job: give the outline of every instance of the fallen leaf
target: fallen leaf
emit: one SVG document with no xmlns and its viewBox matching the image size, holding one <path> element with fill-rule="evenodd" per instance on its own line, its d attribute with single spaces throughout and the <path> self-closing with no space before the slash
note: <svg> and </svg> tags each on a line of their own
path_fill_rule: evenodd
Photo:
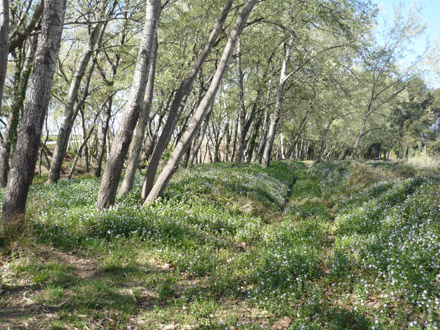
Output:
<svg viewBox="0 0 440 330">
<path fill-rule="evenodd" d="M 277 330 L 286 329 L 289 327 L 292 322 L 292 320 L 288 317 L 287 316 L 282 319 L 278 320 L 272 327 L 271 329 L 273 330 Z"/>
</svg>

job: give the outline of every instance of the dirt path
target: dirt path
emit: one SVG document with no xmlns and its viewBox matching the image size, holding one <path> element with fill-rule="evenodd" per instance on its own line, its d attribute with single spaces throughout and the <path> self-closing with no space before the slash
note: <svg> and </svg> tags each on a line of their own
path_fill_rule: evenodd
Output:
<svg viewBox="0 0 440 330">
<path fill-rule="evenodd" d="M 45 246 L 38 246 L 31 249 L 27 248 L 18 249 L 11 254 L 20 255 L 20 265 L 15 264 L 14 257 L 4 261 L 2 268 L 3 292 L 0 297 L 0 317 L 1 329 L 43 329 L 46 321 L 54 317 L 53 313 L 64 305 L 65 301 L 52 306 L 38 303 L 38 296 L 42 290 L 43 286 L 39 284 L 34 284 L 35 277 L 39 275 L 34 275 L 34 279 L 28 277 L 24 277 L 17 276 L 17 270 L 29 268 L 37 269 L 43 269 L 52 265 L 56 265 L 63 269 L 67 270 L 69 276 L 76 280 L 83 280 L 92 278 L 98 276 L 96 262 L 91 259 L 78 256 L 72 253 L 66 252 Z M 13 281 L 14 286 L 9 288 L 8 283 Z"/>
</svg>

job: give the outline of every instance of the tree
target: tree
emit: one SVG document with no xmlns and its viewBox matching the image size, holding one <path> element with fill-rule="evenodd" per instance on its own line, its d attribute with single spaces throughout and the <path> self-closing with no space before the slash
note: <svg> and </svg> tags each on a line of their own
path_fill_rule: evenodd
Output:
<svg viewBox="0 0 440 330">
<path fill-rule="evenodd" d="M 6 76 L 8 60 L 9 46 L 9 0 L 1 0 L 0 3 L 0 113 L 1 113 L 3 94 L 5 80 Z"/>
<path fill-rule="evenodd" d="M 144 102 L 141 113 L 131 145 L 128 163 L 123 181 L 121 186 L 120 193 L 125 194 L 129 192 L 132 188 L 135 180 L 135 175 L 139 161 L 143 145 L 146 128 L 150 113 L 153 100 L 154 82 L 156 73 L 157 45 L 157 39 L 154 45 L 152 62 L 150 68 L 149 76 L 145 93 Z"/>
<path fill-rule="evenodd" d="M 295 33 L 291 30 L 291 35 L 288 42 L 286 42 L 284 48 L 285 50 L 285 54 L 281 69 L 278 88 L 277 91 L 277 98 L 275 108 L 273 113 L 270 118 L 270 122 L 267 136 L 267 140 L 263 154 L 262 161 L 262 167 L 265 168 L 269 166 L 270 160 L 271 155 L 278 123 L 280 116 L 281 109 L 283 101 L 286 83 L 287 79 L 291 76 L 287 73 L 290 60 L 291 52 L 295 38 Z"/>
<path fill-rule="evenodd" d="M 399 7 L 396 11 L 394 25 L 386 35 L 384 45 L 368 46 L 361 49 L 361 57 L 363 66 L 363 70 L 360 75 L 363 91 L 360 96 L 364 98 L 359 104 L 365 104 L 360 127 L 353 145 L 350 160 L 355 158 L 361 139 L 370 131 L 366 131 L 367 125 L 370 118 L 373 114 L 377 113 L 387 105 L 405 90 L 408 81 L 413 74 L 418 60 L 405 68 L 399 67 L 398 62 L 408 50 L 408 43 L 415 37 L 424 31 L 424 26 L 420 24 L 419 19 L 414 11 L 409 13 L 407 21 L 404 22 Z"/>
<path fill-rule="evenodd" d="M 42 129 L 47 112 L 56 64 L 61 41 L 66 4 L 66 0 L 45 0 L 41 28 L 31 80 L 29 95 L 23 117 L 20 122 L 19 132 L 17 142 L 17 148 L 12 160 L 12 166 L 9 174 L 2 214 L 2 230 L 4 234 L 16 231 L 21 227 L 24 221 L 26 201 L 29 188 L 33 178 L 35 168 Z"/>
<path fill-rule="evenodd" d="M 80 59 L 75 72 L 70 83 L 69 89 L 66 100 L 64 110 L 64 116 L 62 124 L 58 134 L 56 146 L 53 155 L 48 180 L 49 183 L 54 183 L 58 181 L 60 176 L 61 168 L 67 149 L 67 147 L 73 124 L 77 114 L 74 110 L 74 105 L 77 100 L 80 84 L 86 72 L 87 67 L 97 46 L 99 47 L 102 40 L 105 29 L 107 25 L 106 18 L 110 17 L 113 13 L 118 1 L 114 1 L 108 14 L 105 14 L 106 6 L 106 1 L 103 1 L 99 9 L 103 14 L 97 19 L 101 19 L 105 22 L 100 22 L 90 28 L 91 32 L 89 37 L 88 44 Z"/>
<path fill-rule="evenodd" d="M 148 78 L 149 68 L 152 61 L 152 53 L 154 38 L 156 34 L 161 6 L 160 0 L 147 0 L 146 13 L 146 19 L 144 27 L 142 41 L 137 61 L 130 94 L 123 118 L 116 134 L 116 137 L 111 149 L 109 157 L 101 183 L 98 195 L 97 206 L 101 208 L 107 208 L 114 204 L 119 181 L 124 163 L 132 138 L 133 134 L 142 106 Z"/>
<path fill-rule="evenodd" d="M 247 0 L 230 33 L 210 86 L 197 108 L 185 132 L 176 147 L 170 159 L 165 167 L 162 171 L 146 199 L 144 205 L 148 205 L 154 202 L 155 199 L 161 195 L 175 171 L 176 171 L 181 158 L 191 143 L 196 132 L 199 128 L 203 119 L 213 103 L 232 54 L 237 41 L 257 0 Z"/>
<path fill-rule="evenodd" d="M 145 198 L 151 191 L 158 168 L 160 160 L 164 151 L 168 145 L 169 141 L 174 130 L 179 116 L 179 109 L 183 101 L 190 91 L 196 77 L 215 44 L 232 6 L 234 0 L 227 0 L 219 17 L 211 31 L 209 36 L 202 50 L 194 62 L 190 70 L 180 84 L 176 92 L 172 103 L 171 104 L 167 120 L 162 133 L 158 140 L 151 158 L 144 181 L 142 192 L 142 197 Z"/>
<path fill-rule="evenodd" d="M 13 56 L 15 63 L 12 101 L 9 113 L 8 123 L 0 148 L 0 187 L 6 187 L 9 168 L 9 160 L 11 153 L 16 146 L 18 125 L 23 109 L 28 86 L 28 82 L 32 71 L 33 62 L 35 57 L 36 37 L 30 37 L 27 43 L 23 43 L 22 47 L 18 48 L 13 52 Z"/>
</svg>

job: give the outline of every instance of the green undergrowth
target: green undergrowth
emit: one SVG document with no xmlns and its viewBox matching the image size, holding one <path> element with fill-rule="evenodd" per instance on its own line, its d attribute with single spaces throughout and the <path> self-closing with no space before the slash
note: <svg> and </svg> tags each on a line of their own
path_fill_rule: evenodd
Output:
<svg viewBox="0 0 440 330">
<path fill-rule="evenodd" d="M 268 329 L 287 317 L 290 329 L 438 329 L 440 286 L 440 210 L 440 177 L 420 172 L 406 165 L 387 162 L 356 163 L 340 162 L 323 162 L 311 167 L 296 162 L 274 162 L 266 170 L 255 164 L 240 165 L 220 164 L 198 166 L 177 172 L 163 197 L 150 207 L 142 208 L 140 194 L 141 176 L 137 177 L 135 188 L 108 210 L 98 210 L 95 205 L 99 182 L 93 177 L 63 181 L 55 185 L 36 184 L 31 188 L 27 230 L 22 242 L 3 255 L 3 299 L 0 304 L 0 315 L 7 326 L 27 325 L 33 328 L 192 329 Z"/>
</svg>

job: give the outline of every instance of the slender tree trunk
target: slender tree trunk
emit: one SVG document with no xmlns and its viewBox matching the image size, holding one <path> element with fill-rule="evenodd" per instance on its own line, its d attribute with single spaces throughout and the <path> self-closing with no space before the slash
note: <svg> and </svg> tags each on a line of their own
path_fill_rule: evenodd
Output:
<svg viewBox="0 0 440 330">
<path fill-rule="evenodd" d="M 225 129 L 226 131 L 226 139 L 225 150 L 224 161 L 227 162 L 229 161 L 229 150 L 232 137 L 231 136 L 230 123 L 229 118 Z"/>
<path fill-rule="evenodd" d="M 359 132 L 354 143 L 352 152 L 350 156 L 349 161 L 352 161 L 356 155 L 359 144 L 362 137 L 363 137 L 367 122 L 370 114 L 371 114 L 370 111 L 367 111 L 365 115 Z"/>
<path fill-rule="evenodd" d="M 179 163 L 182 156 L 186 151 L 202 121 L 213 102 L 219 88 L 236 43 L 257 0 L 248 0 L 244 6 L 230 34 L 213 78 L 211 85 L 200 103 L 189 124 L 188 128 L 176 147 L 170 159 L 158 178 L 150 193 L 145 201 L 144 205 L 150 205 L 157 197 L 161 196 L 166 186 L 174 173 L 177 169 Z"/>
<path fill-rule="evenodd" d="M 239 137 L 237 141 L 238 143 L 237 149 L 234 161 L 238 164 L 242 162 L 243 155 L 245 146 L 246 132 L 247 134 L 246 127 L 246 117 L 247 113 L 244 98 L 244 73 L 242 69 L 241 60 L 241 46 L 240 39 L 238 39 L 237 44 L 237 62 L 238 84 L 238 88 L 239 94 L 238 96 L 240 108 L 238 124 L 239 126 Z"/>
<path fill-rule="evenodd" d="M 272 80 L 269 80 L 269 82 L 265 101 L 265 105 L 266 109 L 264 113 L 263 125 L 262 126 L 260 133 L 257 150 L 255 157 L 255 161 L 258 161 L 259 164 L 261 164 L 264 151 L 267 139 L 267 134 L 269 126 L 270 117 L 269 108 L 269 104 L 271 96 Z"/>
<path fill-rule="evenodd" d="M 122 120 L 115 137 L 101 183 L 98 195 L 97 206 L 100 208 L 107 208 L 114 204 L 119 181 L 124 163 L 140 113 L 143 103 L 152 55 L 153 44 L 157 29 L 161 5 L 161 0 L 147 0 L 146 11 L 146 21 L 144 27 L 143 37 L 137 61 L 132 85 L 128 103 L 123 116 Z"/>
<path fill-rule="evenodd" d="M 101 177 L 102 169 L 103 162 L 106 155 L 106 151 L 108 151 L 107 145 L 108 141 L 110 122 L 112 115 L 112 111 L 113 101 L 115 93 L 114 93 L 109 96 L 104 105 L 104 112 L 102 121 L 101 132 L 101 138 L 99 142 L 96 160 L 95 177 Z M 104 74 L 99 65 L 98 68 L 101 74 L 109 87 L 113 87 L 116 77 L 120 63 L 121 56 L 117 53 L 115 56 L 115 62 L 111 63 L 112 71 L 112 76 L 109 82 Z M 126 32 L 124 29 L 120 38 L 120 45 L 121 47 L 125 44 L 126 40 Z M 125 19 L 127 19 L 127 13 L 124 14 Z"/>
<path fill-rule="evenodd" d="M 104 160 L 107 142 L 107 137 L 110 124 L 112 104 L 113 102 L 113 95 L 111 95 L 104 106 L 104 111 L 102 127 L 101 131 L 102 137 L 100 144 L 98 148 L 97 161 L 95 172 L 95 177 L 99 178 L 101 176 L 102 166 L 103 160 Z"/>
<path fill-rule="evenodd" d="M 45 0 L 43 17 L 41 24 L 41 34 L 39 38 L 33 70 L 31 77 L 31 83 L 28 98 L 23 116 L 20 122 L 19 132 L 17 142 L 17 147 L 12 160 L 12 166 L 8 178 L 8 184 L 6 190 L 2 216 L 2 229 L 3 233 L 19 231 L 24 221 L 25 209 L 28 191 L 33 178 L 40 142 L 41 134 L 49 103 L 54 74 L 62 35 L 66 0 Z"/>
<path fill-rule="evenodd" d="M 0 0 L 0 114 L 1 114 L 4 85 L 7 72 L 8 57 L 9 49 L 9 0 Z"/>
<path fill-rule="evenodd" d="M 332 117 L 326 127 L 323 133 L 321 140 L 320 153 L 319 151 L 318 160 L 320 160 L 324 156 L 326 148 L 328 134 L 330 130 L 330 128 L 332 124 L 335 119 L 336 118 Z"/>
<path fill-rule="evenodd" d="M 39 160 L 39 172 L 40 177 L 42 173 L 41 167 L 43 164 L 43 153 L 47 162 L 47 166 L 44 165 L 48 171 L 50 168 L 50 163 L 45 149 L 47 149 L 47 143 L 49 139 L 49 135 L 50 133 L 48 127 L 48 122 L 47 117 L 46 115 L 45 124 L 46 132 L 46 136 L 44 140 L 41 144 Z"/>
<path fill-rule="evenodd" d="M 149 119 L 153 96 L 157 54 L 157 37 L 156 35 L 154 46 L 151 66 L 145 94 L 144 101 L 140 118 L 138 122 L 133 140 L 131 144 L 131 148 L 129 156 L 128 163 L 123 181 L 120 190 L 121 195 L 128 193 L 132 188 L 134 184 L 136 171 L 138 166 L 141 153 L 144 142 L 146 127 Z"/>
<path fill-rule="evenodd" d="M 0 187 L 6 187 L 9 168 L 9 161 L 11 150 L 14 150 L 17 141 L 18 127 L 20 116 L 23 111 L 29 79 L 32 71 L 32 67 L 35 55 L 36 37 L 34 37 L 29 39 L 28 51 L 24 62 L 22 61 L 22 57 L 25 52 L 21 48 L 14 52 L 16 63 L 16 71 L 14 79 L 14 96 L 11 108 L 8 124 L 3 142 L 0 148 Z"/>
<path fill-rule="evenodd" d="M 83 151 L 87 145 L 88 141 L 92 134 L 95 128 L 95 124 L 93 124 L 92 127 L 90 127 L 88 131 L 84 137 L 84 140 L 80 147 L 76 156 L 74 160 L 70 171 L 69 172 L 68 177 L 69 181 L 72 177 L 77 163 Z"/>
<path fill-rule="evenodd" d="M 240 51 L 238 51 L 237 68 L 239 76 L 239 94 L 240 112 L 239 116 L 240 120 L 240 135 L 238 141 L 238 148 L 235 160 L 235 163 L 241 163 L 246 156 L 251 160 L 254 147 L 255 147 L 256 135 L 253 135 L 251 129 L 251 137 L 247 139 L 247 136 L 252 126 L 257 134 L 258 128 L 255 130 L 255 126 L 261 126 L 261 115 L 258 115 L 257 124 L 254 123 L 260 101 L 262 97 L 263 90 L 260 83 L 258 89 L 252 108 L 251 112 L 248 116 L 244 101 L 244 85 L 243 80 L 244 74 L 241 68 L 241 60 Z M 265 80 L 269 72 L 269 65 L 263 75 L 262 80 Z M 272 61 L 273 56 L 271 55 L 268 60 L 268 64 Z M 253 145 L 248 148 L 248 145 L 249 139 Z M 245 152 L 246 149 L 251 149 L 250 154 Z"/>
<path fill-rule="evenodd" d="M 291 146 L 288 152 L 287 157 L 287 158 L 292 159 L 293 154 L 296 150 L 297 152 L 297 144 L 300 137 L 305 128 L 309 118 L 310 118 L 309 114 L 306 114 L 302 119 L 299 127 L 291 142 Z"/>
<path fill-rule="evenodd" d="M 335 152 L 338 145 L 339 144 L 335 144 L 326 155 L 324 159 L 324 161 L 326 161 L 330 159 L 332 157 L 333 157 L 334 152 Z"/>
<path fill-rule="evenodd" d="M 256 161 L 260 164 L 262 163 L 262 159 L 264 150 L 265 149 L 267 134 L 269 126 L 270 117 L 268 108 L 264 113 L 264 117 L 262 123 L 262 124 L 259 135 L 258 142 L 256 150 L 254 157 L 254 161 Z"/>
<path fill-rule="evenodd" d="M 67 148 L 73 125 L 77 114 L 74 110 L 74 106 L 78 96 L 78 91 L 93 53 L 97 44 L 99 45 L 102 38 L 105 25 L 98 23 L 93 29 L 89 39 L 87 48 L 81 57 L 77 68 L 70 85 L 65 105 L 63 122 L 59 131 L 49 174 L 48 181 L 50 183 L 54 183 L 59 180 L 63 161 L 67 151 Z"/>
<path fill-rule="evenodd" d="M 210 109 L 206 115 L 204 122 L 200 131 L 200 133 L 199 137 L 195 143 L 195 144 L 190 155 L 189 162 L 190 165 L 193 165 L 194 159 L 196 156 L 201 146 L 205 136 L 208 126 L 212 112 L 213 105 L 212 107 L 211 105 Z"/>
<path fill-rule="evenodd" d="M 81 118 L 81 124 L 83 132 L 83 138 L 83 142 L 78 149 L 77 157 L 78 156 L 79 158 L 83 152 L 83 161 L 85 169 L 85 172 L 88 173 L 89 171 L 88 150 L 88 146 L 87 142 L 84 145 L 84 141 L 89 141 L 87 140 L 89 139 L 88 135 L 88 132 L 86 124 L 86 119 L 84 111 L 84 106 L 82 106 L 80 110 Z"/>
<path fill-rule="evenodd" d="M 251 130 L 248 146 L 246 153 L 247 161 L 248 163 L 252 161 L 255 150 L 257 146 L 257 140 L 263 121 L 263 111 L 260 110 L 258 113 L 257 118 Z"/>
<path fill-rule="evenodd" d="M 231 162 L 233 162 L 235 158 L 238 137 L 239 119 L 240 121 L 239 116 L 240 116 L 239 113 L 237 119 L 235 123 L 234 136 L 233 145 L 232 149 Z"/>
<path fill-rule="evenodd" d="M 284 136 L 282 132 L 280 135 L 280 151 L 281 159 L 285 160 L 284 145 Z"/>
<path fill-rule="evenodd" d="M 309 152 L 310 140 L 307 140 L 304 151 L 303 155 L 304 153 L 305 160 L 308 160 L 309 158 Z"/>
<path fill-rule="evenodd" d="M 22 65 L 22 55 L 23 53 L 20 48 L 19 51 L 14 56 L 16 64 L 15 69 L 13 93 L 14 97 L 11 108 L 6 129 L 0 149 L 0 187 L 6 187 L 9 170 L 9 161 L 11 148 L 11 144 L 16 142 L 18 126 L 20 115 L 24 101 L 26 92 L 24 81 L 21 77 Z M 28 75 L 24 76 L 28 78 Z"/>
<path fill-rule="evenodd" d="M 271 154 L 275 138 L 278 123 L 279 119 L 284 96 L 285 84 L 289 76 L 287 74 L 290 58 L 291 51 L 295 38 L 295 34 L 292 32 L 291 36 L 288 42 L 285 46 L 285 55 L 282 66 L 280 76 L 280 80 L 277 93 L 277 99 L 274 111 L 271 117 L 267 138 L 267 140 L 263 154 L 262 161 L 262 167 L 265 168 L 269 166 Z"/>
<path fill-rule="evenodd" d="M 191 90 L 194 81 L 203 64 L 210 53 L 220 33 L 229 12 L 233 4 L 233 0 L 227 0 L 225 5 L 219 18 L 211 32 L 209 37 L 202 51 L 185 78 L 181 83 L 176 93 L 170 108 L 168 117 L 161 135 L 157 143 L 150 161 L 145 178 L 142 190 L 142 196 L 146 196 L 151 192 L 161 158 L 168 145 L 178 119 L 179 108 L 181 107 L 182 101 L 188 94 Z"/>
</svg>

